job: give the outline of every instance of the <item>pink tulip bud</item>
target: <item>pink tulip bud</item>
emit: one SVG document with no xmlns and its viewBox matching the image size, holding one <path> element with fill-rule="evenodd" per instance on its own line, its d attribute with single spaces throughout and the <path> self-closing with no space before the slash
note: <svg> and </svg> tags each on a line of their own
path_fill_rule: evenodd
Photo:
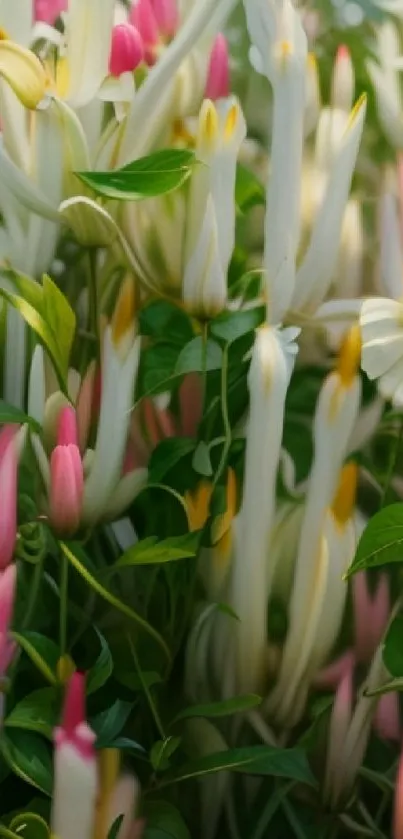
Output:
<svg viewBox="0 0 403 839">
<path fill-rule="evenodd" d="M 331 716 L 330 721 L 326 767 L 325 789 L 326 799 L 331 800 L 337 789 L 342 786 L 346 768 L 343 764 L 343 746 L 348 731 L 352 716 L 353 692 L 353 671 L 351 667 L 345 673 L 337 689 Z"/>
<path fill-rule="evenodd" d="M 178 28 L 179 18 L 177 4 L 176 0 L 152 0 L 152 2 L 155 18 L 160 32 L 163 37 L 172 38 L 175 34 Z"/>
<path fill-rule="evenodd" d="M 226 38 L 219 32 L 214 42 L 210 57 L 205 93 L 205 97 L 214 101 L 227 97 L 230 91 L 229 72 L 229 61 L 228 46 Z"/>
<path fill-rule="evenodd" d="M 175 436 L 175 428 L 172 416 L 167 410 L 159 410 L 152 399 L 146 398 L 143 402 L 142 408 L 147 439 L 153 449 L 164 439 Z"/>
<path fill-rule="evenodd" d="M 58 443 L 52 453 L 50 463 L 50 506 L 49 513 L 52 524 L 57 531 L 65 535 L 71 535 L 77 530 L 80 520 L 84 485 L 83 466 L 79 449 L 77 444 L 78 438 L 76 417 L 74 409 L 68 406 L 62 409 L 59 416 Z"/>
<path fill-rule="evenodd" d="M 395 787 L 394 805 L 393 828 L 393 839 L 403 839 L 403 749 L 401 752 L 398 769 Z"/>
<path fill-rule="evenodd" d="M 320 671 L 314 679 L 314 686 L 320 689 L 331 689 L 336 690 L 340 683 L 347 673 L 351 673 L 355 665 L 355 656 L 354 651 L 350 649 L 334 661 Z"/>
<path fill-rule="evenodd" d="M 4 571 L 0 572 L 0 677 L 4 675 L 14 655 L 16 644 L 9 639 L 9 629 L 11 622 L 14 604 L 17 575 L 16 565 L 11 563 Z"/>
<path fill-rule="evenodd" d="M 54 788 L 51 823 L 52 833 L 60 839 L 69 839 L 73 836 L 90 837 L 93 831 L 97 788 L 97 766 L 94 747 L 95 735 L 85 720 L 85 676 L 77 672 L 71 677 L 67 690 L 61 726 L 55 729 L 54 736 L 55 747 Z"/>
<path fill-rule="evenodd" d="M 377 706 L 373 723 L 375 731 L 381 739 L 395 741 L 399 742 L 400 738 L 400 719 L 398 694 L 395 692 L 382 695 Z"/>
<path fill-rule="evenodd" d="M 85 452 L 93 414 L 93 406 L 96 371 L 96 365 L 93 361 L 89 366 L 82 380 L 76 403 L 76 416 L 78 431 L 78 436 L 79 446 L 81 453 Z"/>
<path fill-rule="evenodd" d="M 8 566 L 12 559 L 15 546 L 17 531 L 17 489 L 18 457 L 15 438 L 16 426 L 11 425 L 4 427 L 0 434 L 0 481 L 1 493 L 0 516 L 0 570 L 4 570 Z"/>
<path fill-rule="evenodd" d="M 154 63 L 155 57 L 155 49 L 159 41 L 159 32 L 154 10 L 151 0 L 137 0 L 129 15 L 129 21 L 139 31 L 144 47 L 144 56 L 146 61 L 150 64 Z"/>
<path fill-rule="evenodd" d="M 35 21 L 41 21 L 53 25 L 56 20 L 62 12 L 66 11 L 68 2 L 68 0 L 35 0 L 34 11 L 34 17 Z"/>
<path fill-rule="evenodd" d="M 114 27 L 112 33 L 112 41 L 109 62 L 109 71 L 111 75 L 118 77 L 127 72 L 133 72 L 144 59 L 144 48 L 140 33 L 131 23 L 122 23 Z"/>
</svg>

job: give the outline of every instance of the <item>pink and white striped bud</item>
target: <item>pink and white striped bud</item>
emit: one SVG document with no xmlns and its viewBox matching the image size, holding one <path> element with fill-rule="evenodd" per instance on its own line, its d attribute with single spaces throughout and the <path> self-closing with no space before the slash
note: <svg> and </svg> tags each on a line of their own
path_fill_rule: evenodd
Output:
<svg viewBox="0 0 403 839">
<path fill-rule="evenodd" d="M 179 17 L 177 4 L 176 0 L 152 0 L 152 2 L 155 18 L 160 34 L 166 38 L 172 38 L 175 34 L 177 30 L 179 22 Z"/>
<path fill-rule="evenodd" d="M 61 726 L 55 729 L 54 736 L 55 749 L 54 766 L 54 788 L 51 821 L 51 833 L 59 839 L 92 839 L 97 791 L 97 765 L 94 747 L 96 736 L 85 721 L 85 675 L 75 671 L 70 680 L 67 690 Z"/>
<path fill-rule="evenodd" d="M 62 12 L 66 11 L 68 3 L 68 0 L 35 0 L 34 9 L 34 20 L 44 22 L 48 24 L 53 25 Z"/>
<path fill-rule="evenodd" d="M 159 41 L 159 31 L 152 0 L 137 0 L 129 15 L 129 22 L 139 31 L 144 47 L 144 55 L 145 59 L 148 64 L 153 64 L 155 60 L 155 54 Z"/>
<path fill-rule="evenodd" d="M 84 483 L 83 466 L 78 443 L 76 415 L 73 407 L 67 406 L 60 411 L 58 431 L 58 444 L 52 452 L 50 463 L 50 483 L 49 514 L 52 525 L 58 532 L 64 535 L 72 535 L 77 529 L 80 522 Z"/>
<path fill-rule="evenodd" d="M 10 564 L 4 571 L 0 572 L 0 678 L 4 675 L 14 655 L 16 645 L 9 637 L 9 630 L 12 618 L 17 578 L 17 570 L 15 564 Z"/>
<path fill-rule="evenodd" d="M 229 96 L 230 90 L 228 45 L 225 36 L 220 33 L 216 36 L 211 52 L 207 76 L 205 92 L 205 98 L 215 101 Z"/>
<path fill-rule="evenodd" d="M 111 50 L 109 60 L 109 71 L 112 76 L 119 77 L 123 74 L 128 72 L 132 72 L 140 65 L 144 58 L 144 49 L 142 39 L 140 34 L 136 27 L 129 23 L 124 23 L 114 26 L 112 33 L 112 37 Z"/>
<path fill-rule="evenodd" d="M 9 425 L 4 427 L 0 433 L 0 481 L 1 493 L 0 516 L 0 570 L 4 570 L 8 566 L 12 559 L 15 546 L 17 531 L 17 489 L 18 455 L 15 437 L 17 426 Z"/>
</svg>

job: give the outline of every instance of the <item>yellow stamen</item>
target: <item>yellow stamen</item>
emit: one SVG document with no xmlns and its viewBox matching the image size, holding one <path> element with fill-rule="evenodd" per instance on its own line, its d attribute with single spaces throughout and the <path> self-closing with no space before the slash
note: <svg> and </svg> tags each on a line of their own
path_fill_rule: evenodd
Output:
<svg viewBox="0 0 403 839">
<path fill-rule="evenodd" d="M 310 69 L 316 70 L 317 68 L 317 60 L 315 55 L 313 52 L 309 52 L 307 56 L 307 62 Z"/>
<path fill-rule="evenodd" d="M 69 655 L 66 654 L 59 659 L 57 665 L 57 678 L 61 684 L 66 685 L 69 681 L 76 669 L 74 662 Z"/>
<path fill-rule="evenodd" d="M 7 40 L 9 40 L 9 37 L 6 31 L 6 30 L 1 27 L 0 28 L 0 41 Z"/>
<path fill-rule="evenodd" d="M 339 483 L 331 507 L 333 514 L 339 525 L 343 526 L 351 517 L 355 506 L 356 500 L 358 477 L 358 468 L 357 464 L 353 462 L 349 462 L 342 468 L 339 479 Z"/>
<path fill-rule="evenodd" d="M 118 749 L 105 749 L 100 752 L 98 761 L 99 779 L 99 796 L 96 811 L 94 833 L 94 839 L 106 839 L 109 827 L 108 820 L 110 799 L 118 777 L 120 766 L 120 754 Z"/>
<path fill-rule="evenodd" d="M 214 105 L 210 100 L 206 100 L 200 113 L 199 124 L 199 131 L 202 142 L 210 144 L 214 141 L 218 133 L 218 117 L 216 109 Z"/>
<path fill-rule="evenodd" d="M 31 51 L 9 40 L 2 29 L 0 40 L 0 74 L 10 86 L 22 104 L 29 109 L 35 109 L 44 97 L 47 87 L 47 77 L 44 67 L 36 55 Z"/>
<path fill-rule="evenodd" d="M 135 316 L 136 304 L 135 286 L 132 277 L 127 276 L 121 286 L 115 307 L 112 319 L 112 340 L 117 347 L 124 337 L 132 330 Z"/>
<path fill-rule="evenodd" d="M 194 491 L 186 493 L 185 498 L 187 507 L 189 530 L 196 531 L 204 527 L 209 515 L 209 509 L 212 492 L 212 484 L 206 481 L 201 481 Z"/>
<path fill-rule="evenodd" d="M 224 139 L 227 141 L 231 139 L 237 126 L 239 114 L 239 109 L 238 104 L 234 103 L 229 110 L 225 120 L 224 131 Z"/>
<path fill-rule="evenodd" d="M 350 112 L 348 120 L 345 131 L 346 132 L 350 130 L 362 106 L 366 103 L 367 97 L 364 92 L 359 98 L 355 104 Z"/>
<path fill-rule="evenodd" d="M 280 54 L 282 58 L 285 58 L 291 55 L 293 51 L 291 42 L 288 40 L 282 40 L 280 43 Z"/>
<path fill-rule="evenodd" d="M 349 387 L 352 383 L 359 369 L 361 354 L 361 337 L 360 328 L 358 324 L 349 329 L 342 343 L 339 353 L 337 368 L 342 383 L 345 387 Z"/>
</svg>

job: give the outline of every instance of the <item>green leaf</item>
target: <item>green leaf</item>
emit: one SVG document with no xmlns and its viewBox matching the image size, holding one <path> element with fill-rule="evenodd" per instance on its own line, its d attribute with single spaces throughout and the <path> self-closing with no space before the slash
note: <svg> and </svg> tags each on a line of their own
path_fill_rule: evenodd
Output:
<svg viewBox="0 0 403 839">
<path fill-rule="evenodd" d="M 360 539 L 354 559 L 346 575 L 348 577 L 361 570 L 403 561 L 403 503 L 396 503 L 382 509 L 371 518 Z"/>
<path fill-rule="evenodd" d="M 2 399 L 0 399 L 0 424 L 20 424 L 18 425 L 28 424 L 34 431 L 39 432 L 41 431 L 41 426 L 35 419 L 14 406 L 8 404 Z"/>
<path fill-rule="evenodd" d="M 199 548 L 200 532 L 193 532 L 180 536 L 170 537 L 159 542 L 156 537 L 149 537 L 139 542 L 127 551 L 119 558 L 114 567 L 118 568 L 139 565 L 160 564 L 179 560 L 196 556 Z"/>
<path fill-rule="evenodd" d="M 58 663 L 60 655 L 59 649 L 55 642 L 36 632 L 30 631 L 24 631 L 22 632 L 12 632 L 12 637 L 29 657 L 34 665 L 52 685 L 58 685 L 58 680 L 56 673 Z"/>
<path fill-rule="evenodd" d="M 187 314 L 180 308 L 170 301 L 159 299 L 151 302 L 140 311 L 139 316 L 139 333 L 160 340 L 162 335 L 168 336 L 171 342 L 178 345 L 180 349 L 192 339 L 194 333 L 191 321 Z"/>
<path fill-rule="evenodd" d="M 81 547 L 78 543 L 70 543 L 69 546 L 65 543 L 60 543 L 61 549 L 71 564 L 93 590 L 107 602 L 127 617 L 132 620 L 154 639 L 164 652 L 168 660 L 170 659 L 170 652 L 164 640 L 158 632 L 143 618 L 103 586 L 94 576 L 85 563 L 87 559 Z"/>
<path fill-rule="evenodd" d="M 178 748 L 181 742 L 181 737 L 174 737 L 170 736 L 163 740 L 156 741 L 153 746 L 150 753 L 150 759 L 152 766 L 155 771 L 165 771 L 169 766 L 169 759 L 175 752 Z"/>
<path fill-rule="evenodd" d="M 153 452 L 150 459 L 149 466 L 149 475 L 151 483 L 159 483 L 167 474 L 172 469 L 185 457 L 194 451 L 196 445 L 194 440 L 186 437 L 182 438 L 170 438 L 163 440 Z"/>
<path fill-rule="evenodd" d="M 108 833 L 108 835 L 107 839 L 117 839 L 124 817 L 123 813 L 117 817 L 114 821 Z"/>
<path fill-rule="evenodd" d="M 191 372 L 200 372 L 221 369 L 222 361 L 222 351 L 220 346 L 213 340 L 208 338 L 206 343 L 202 336 L 197 336 L 185 346 L 179 355 L 175 369 L 175 375 L 182 375 Z"/>
<path fill-rule="evenodd" d="M 210 325 L 210 332 L 216 337 L 230 343 L 256 330 L 262 323 L 264 319 L 264 307 L 257 307 L 236 312 L 223 312 L 212 321 Z"/>
<path fill-rule="evenodd" d="M 255 206 L 265 204 L 265 190 L 255 174 L 243 165 L 238 163 L 236 175 L 235 198 L 236 205 L 239 211 L 243 213 Z"/>
<path fill-rule="evenodd" d="M 101 650 L 97 659 L 94 665 L 89 672 L 87 678 L 86 687 L 87 695 L 90 695 L 100 689 L 107 681 L 110 677 L 113 671 L 113 659 L 107 642 L 100 632 L 95 628 L 97 634 L 101 645 Z"/>
<path fill-rule="evenodd" d="M 196 162 L 195 154 L 190 150 L 170 149 L 155 152 L 148 156 L 136 160 L 119 170 L 100 172 L 76 172 L 76 175 L 99 195 L 112 200 L 134 201 L 166 194 L 181 187 L 189 177 Z"/>
<path fill-rule="evenodd" d="M 178 375 L 175 371 L 179 352 L 179 347 L 170 344 L 164 341 L 145 349 L 140 364 L 140 376 L 142 383 L 142 395 L 156 394 L 167 390 Z"/>
<path fill-rule="evenodd" d="M 16 730 L 5 732 L 0 742 L 0 749 L 5 760 L 13 772 L 23 780 L 50 796 L 52 792 L 53 781 L 52 776 L 52 762 L 50 750 L 42 739 L 37 735 Z"/>
<path fill-rule="evenodd" d="M 374 696 L 380 696 L 384 694 L 397 691 L 399 692 L 403 692 L 403 677 L 399 677 L 391 680 L 387 682 L 375 689 L 371 690 L 364 690 L 365 696 L 369 697 Z"/>
<path fill-rule="evenodd" d="M 304 751 L 298 748 L 286 749 L 264 746 L 254 746 L 230 749 L 226 751 L 222 751 L 191 761 L 173 772 L 166 775 L 161 786 L 163 786 L 196 777 L 200 777 L 222 771 L 234 771 L 242 773 L 263 776 L 283 777 L 315 786 L 316 782 L 310 768 Z"/>
<path fill-rule="evenodd" d="M 179 713 L 174 719 L 172 723 L 173 724 L 181 720 L 197 717 L 216 718 L 233 715 L 237 713 L 241 713 L 256 707 L 261 704 L 262 699 L 258 695 L 252 694 L 232 698 L 228 700 L 206 704 L 202 704 L 188 707 Z"/>
<path fill-rule="evenodd" d="M 19 702 L 17 703 L 5 719 L 4 724 L 6 728 L 14 728 L 23 729 L 41 734 L 50 740 L 52 740 L 53 729 L 58 722 L 60 713 L 60 699 L 57 691 L 54 688 L 48 687 L 42 689 L 38 689 L 27 695 Z"/>
<path fill-rule="evenodd" d="M 383 660 L 385 665 L 392 677 L 399 678 L 403 677 L 403 647 L 402 643 L 403 633 L 403 614 L 398 614 L 393 620 L 387 631 L 383 647 Z"/>
<path fill-rule="evenodd" d="M 213 474 L 213 468 L 211 463 L 210 448 L 204 441 L 200 441 L 194 453 L 192 464 L 194 470 L 199 474 L 205 477 L 211 477 Z"/>
<path fill-rule="evenodd" d="M 49 839 L 50 833 L 49 827 L 43 818 L 39 814 L 35 813 L 23 812 L 13 818 L 12 822 L 10 824 L 10 829 L 16 832 L 17 836 L 21 839 Z"/>
<path fill-rule="evenodd" d="M 0 293 L 7 301 L 11 305 L 18 310 L 26 322 L 36 334 L 47 350 L 52 360 L 61 385 L 65 389 L 71 349 L 75 332 L 75 315 L 66 298 L 49 277 L 44 275 L 42 285 L 35 280 L 13 271 L 1 271 L 0 274 L 5 282 L 6 288 L 0 288 Z"/>
<path fill-rule="evenodd" d="M 116 738 L 120 733 L 125 725 L 132 709 L 132 704 L 121 700 L 117 699 L 112 706 L 91 719 L 91 726 L 97 735 L 97 748 L 106 748 L 112 746 Z"/>
<path fill-rule="evenodd" d="M 144 814 L 146 818 L 146 824 L 143 839 L 190 839 L 190 834 L 182 817 L 178 810 L 171 803 L 160 801 L 146 801 Z"/>
</svg>

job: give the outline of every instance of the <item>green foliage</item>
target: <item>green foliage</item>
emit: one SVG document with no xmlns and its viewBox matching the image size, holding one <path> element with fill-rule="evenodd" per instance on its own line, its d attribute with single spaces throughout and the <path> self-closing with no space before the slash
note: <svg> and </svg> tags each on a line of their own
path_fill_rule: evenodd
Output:
<svg viewBox="0 0 403 839">
<path fill-rule="evenodd" d="M 370 519 L 360 539 L 354 559 L 348 571 L 347 577 L 359 571 L 402 561 L 403 535 L 403 504 L 397 503 L 383 508 Z"/>
<path fill-rule="evenodd" d="M 86 172 L 75 172 L 81 181 L 92 189 L 96 194 L 108 199 L 123 201 L 136 201 L 169 193 L 181 187 L 191 175 L 192 169 L 196 162 L 195 156 L 193 152 L 186 150 L 169 149 L 155 152 L 147 157 L 140 158 L 118 170 L 101 172 L 96 171 Z"/>
</svg>

